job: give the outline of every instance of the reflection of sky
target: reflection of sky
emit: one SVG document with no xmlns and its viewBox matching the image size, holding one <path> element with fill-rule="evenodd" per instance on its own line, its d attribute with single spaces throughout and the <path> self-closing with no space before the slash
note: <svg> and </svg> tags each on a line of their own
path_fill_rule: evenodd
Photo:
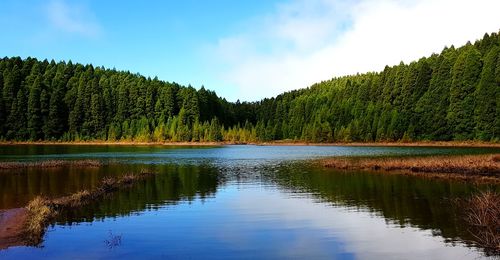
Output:
<svg viewBox="0 0 500 260">
<path fill-rule="evenodd" d="M 19 248 L 0 253 L 0 258 L 20 259 L 28 252 L 33 256 L 65 259 L 70 258 L 136 258 L 140 259 L 169 257 L 184 258 L 286 258 L 294 257 L 313 259 L 321 258 L 356 259 L 479 259 L 482 254 L 461 245 L 454 247 L 444 243 L 441 237 L 432 235 L 431 231 L 408 227 L 402 228 L 387 223 L 384 219 L 368 212 L 332 206 L 317 202 L 307 194 L 290 196 L 292 194 L 282 193 L 272 186 L 248 185 L 232 183 L 219 190 L 215 198 L 208 199 L 203 202 L 196 200 L 162 208 L 156 211 L 147 211 L 140 214 L 73 226 L 57 226 L 48 233 L 43 249 Z M 116 234 L 122 234 L 122 243 L 118 248 L 108 249 L 103 241 L 109 238 L 109 230 Z"/>
</svg>

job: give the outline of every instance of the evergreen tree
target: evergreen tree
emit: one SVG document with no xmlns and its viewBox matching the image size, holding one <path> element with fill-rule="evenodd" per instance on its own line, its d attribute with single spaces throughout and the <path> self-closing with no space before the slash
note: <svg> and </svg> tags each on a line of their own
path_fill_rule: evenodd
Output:
<svg viewBox="0 0 500 260">
<path fill-rule="evenodd" d="M 4 128 L 6 116 L 5 104 L 3 96 L 3 75 L 0 70 L 0 88 L 2 88 L 2 91 L 0 91 L 0 140 L 4 135 Z M 0 63 L 1 64 L 1 61 Z M 1 69 L 1 66 L 0 67 Z"/>
<path fill-rule="evenodd" d="M 416 133 L 420 138 L 428 140 L 447 140 L 450 138 L 448 124 L 446 118 L 449 105 L 449 93 L 451 85 L 451 71 L 452 63 L 451 59 L 441 55 L 438 60 L 437 68 L 433 71 L 428 90 L 424 94 L 416 104 L 415 109 L 418 118 L 418 127 Z"/>
<path fill-rule="evenodd" d="M 452 74 L 452 81 L 450 91 L 450 104 L 447 118 L 455 140 L 467 140 L 473 138 L 473 131 L 475 127 L 474 116 L 474 94 L 481 71 L 481 54 L 475 47 L 470 44 L 464 47 L 465 49 L 458 57 L 453 67 Z"/>
<path fill-rule="evenodd" d="M 57 88 L 52 93 L 49 104 L 49 108 L 48 117 L 45 126 L 44 132 L 47 139 L 56 139 L 60 137 L 64 133 L 65 129 L 65 124 L 63 120 L 61 115 L 65 115 L 65 110 L 63 106 L 63 94 L 61 89 Z"/>
<path fill-rule="evenodd" d="M 479 83 L 476 92 L 475 122 L 477 122 L 476 129 L 476 137 L 481 140 L 490 141 L 494 136 L 495 132 L 494 119 L 496 115 L 496 99 L 491 97 L 496 97 L 498 91 L 500 87 L 497 83 L 495 77 L 495 72 L 499 55 L 499 47 L 494 46 L 486 55 Z"/>
<path fill-rule="evenodd" d="M 18 90 L 16 97 L 12 102 L 11 111 L 7 120 L 8 125 L 10 128 L 7 134 L 7 138 L 14 140 L 24 140 L 28 137 L 26 124 L 27 122 L 26 117 L 27 111 L 27 107 L 26 94 L 24 88 Z"/>
<path fill-rule="evenodd" d="M 496 91 L 496 110 L 495 119 L 493 120 L 494 124 L 493 133 L 493 140 L 498 141 L 500 140 L 500 89 L 500 57 L 497 58 L 497 63 L 495 75 Z M 494 97 L 489 97 L 492 98 Z"/>
<path fill-rule="evenodd" d="M 41 88 L 41 77 L 37 76 L 31 87 L 28 99 L 28 130 L 30 140 L 37 140 L 42 138 L 42 128 L 43 124 L 41 110 L 40 102 Z"/>
</svg>

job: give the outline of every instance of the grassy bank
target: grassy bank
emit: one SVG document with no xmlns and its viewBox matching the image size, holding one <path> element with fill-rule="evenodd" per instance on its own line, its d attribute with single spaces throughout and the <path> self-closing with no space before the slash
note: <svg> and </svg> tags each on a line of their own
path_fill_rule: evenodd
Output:
<svg viewBox="0 0 500 260">
<path fill-rule="evenodd" d="M 65 167 L 69 166 L 74 167 L 98 167 L 102 166 L 102 162 L 95 160 L 42 160 L 44 161 L 24 162 L 0 162 L 0 170 L 22 169 L 23 168 L 50 168 Z"/>
<path fill-rule="evenodd" d="M 347 170 L 362 170 L 392 172 L 417 175 L 417 176 L 437 178 L 448 178 L 483 182 L 500 183 L 500 154 L 494 155 L 476 155 L 454 156 L 433 156 L 429 157 L 395 158 L 353 158 L 345 157 L 325 159 L 321 163 L 326 167 Z"/>
</svg>

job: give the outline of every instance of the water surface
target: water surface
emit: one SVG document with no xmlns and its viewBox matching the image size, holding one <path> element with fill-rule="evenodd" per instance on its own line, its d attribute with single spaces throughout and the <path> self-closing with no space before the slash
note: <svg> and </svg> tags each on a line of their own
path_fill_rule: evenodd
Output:
<svg viewBox="0 0 500 260">
<path fill-rule="evenodd" d="M 450 181 L 439 181 L 400 175 L 388 175 L 327 169 L 311 163 L 309 159 L 333 156 L 408 156 L 417 155 L 498 153 L 499 149 L 481 148 L 379 147 L 275 146 L 179 147 L 148 146 L 0 146 L 0 161 L 25 161 L 55 159 L 96 159 L 111 163 L 101 168 L 22 169 L 13 172 L 0 171 L 0 209 L 20 207 L 35 196 L 41 194 L 52 197 L 64 196 L 79 190 L 95 187 L 103 177 L 117 175 L 149 168 L 159 172 L 156 176 L 129 189 L 120 191 L 103 200 L 60 216 L 50 228 L 40 248 L 18 247 L 0 251 L 0 258 L 13 259 L 36 258 L 136 258 L 271 258 L 402 259 L 475 259 L 485 257 L 484 253 L 467 241 L 473 240 L 453 200 L 465 197 L 480 189 L 500 189 Z M 106 242 L 117 236 L 121 236 L 121 243 L 110 247 Z"/>
</svg>

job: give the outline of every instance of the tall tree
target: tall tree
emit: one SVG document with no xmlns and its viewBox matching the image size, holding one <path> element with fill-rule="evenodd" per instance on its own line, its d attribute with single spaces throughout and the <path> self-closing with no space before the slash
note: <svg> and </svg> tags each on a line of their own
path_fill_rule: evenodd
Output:
<svg viewBox="0 0 500 260">
<path fill-rule="evenodd" d="M 455 140 L 465 140 L 472 139 L 475 126 L 474 117 L 474 94 L 481 71 L 481 54 L 474 46 L 469 43 L 458 57 L 453 67 L 452 74 L 452 81 L 450 91 L 450 104 L 447 118 Z"/>
<path fill-rule="evenodd" d="M 444 53 L 450 51 L 446 50 L 442 54 L 438 59 L 436 69 L 432 72 L 432 76 L 429 85 L 428 89 L 416 104 L 415 109 L 416 115 L 418 118 L 417 136 L 423 139 L 432 140 L 448 140 L 451 136 L 446 118 L 449 105 L 449 95 L 451 84 L 451 71 L 453 60 Z"/>
<path fill-rule="evenodd" d="M 42 88 L 41 85 L 41 77 L 39 74 L 35 79 L 30 89 L 28 100 L 28 128 L 29 138 L 32 140 L 37 140 L 42 138 L 42 127 L 43 125 L 40 102 L 40 97 Z"/>
<path fill-rule="evenodd" d="M 497 83 L 495 77 L 495 72 L 499 55 L 499 47 L 495 46 L 486 54 L 480 80 L 475 95 L 476 95 L 475 120 L 477 122 L 476 129 L 476 137 L 481 140 L 489 141 L 494 137 L 495 131 L 495 125 L 496 109 L 496 99 L 491 97 L 496 97 L 498 90 L 499 92 L 500 87 Z"/>
</svg>

